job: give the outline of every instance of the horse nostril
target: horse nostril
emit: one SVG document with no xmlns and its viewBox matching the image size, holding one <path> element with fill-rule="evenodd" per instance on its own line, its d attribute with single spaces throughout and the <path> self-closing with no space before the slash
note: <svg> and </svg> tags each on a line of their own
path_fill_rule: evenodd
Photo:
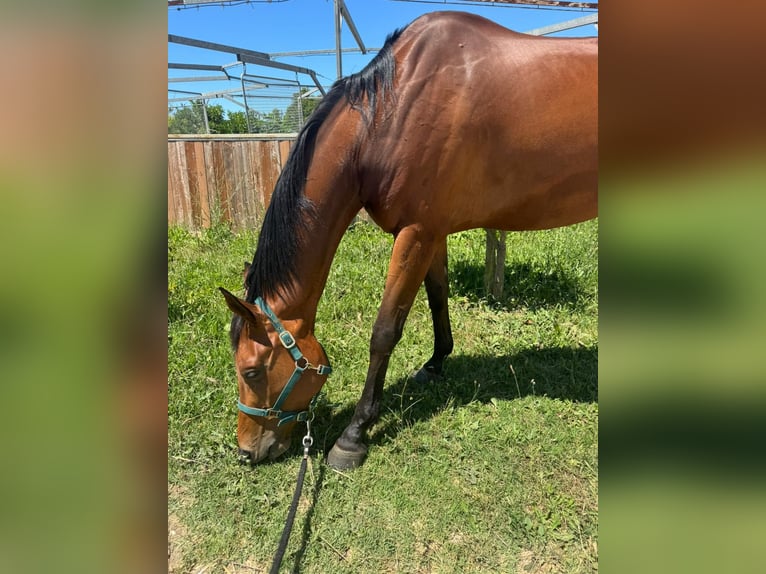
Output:
<svg viewBox="0 0 766 574">
<path fill-rule="evenodd" d="M 240 448 L 238 450 L 238 455 L 240 464 L 253 464 L 253 457 L 251 452 Z"/>
</svg>

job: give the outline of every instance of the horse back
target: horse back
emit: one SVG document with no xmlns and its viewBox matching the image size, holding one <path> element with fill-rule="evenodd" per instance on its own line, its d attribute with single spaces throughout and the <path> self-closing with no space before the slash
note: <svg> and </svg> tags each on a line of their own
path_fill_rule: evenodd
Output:
<svg viewBox="0 0 766 574">
<path fill-rule="evenodd" d="M 392 231 L 414 223 L 432 228 L 432 233 L 440 235 L 478 226 L 512 230 L 558 227 L 597 216 L 597 128 L 598 38 L 546 38 L 515 33 L 483 18 L 466 13 L 430 13 L 413 22 L 395 42 L 396 73 L 394 95 L 379 111 L 373 125 L 363 129 L 359 147 L 360 194 L 367 211 L 383 228 Z"/>
</svg>

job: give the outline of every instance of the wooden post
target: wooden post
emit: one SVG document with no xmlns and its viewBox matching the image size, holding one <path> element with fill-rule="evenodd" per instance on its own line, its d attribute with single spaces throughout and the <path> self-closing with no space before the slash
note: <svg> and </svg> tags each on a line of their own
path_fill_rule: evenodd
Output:
<svg viewBox="0 0 766 574">
<path fill-rule="evenodd" d="M 507 232 L 488 229 L 485 229 L 487 239 L 486 241 L 485 264 L 484 285 L 486 294 L 497 300 L 501 300 L 504 284 L 504 272 L 506 253 L 506 240 Z"/>
</svg>

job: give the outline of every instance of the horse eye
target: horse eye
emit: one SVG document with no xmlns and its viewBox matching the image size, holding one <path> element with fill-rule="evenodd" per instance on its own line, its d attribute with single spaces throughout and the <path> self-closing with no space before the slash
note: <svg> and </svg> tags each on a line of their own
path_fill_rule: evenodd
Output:
<svg viewBox="0 0 766 574">
<path fill-rule="evenodd" d="M 254 369 L 249 369 L 243 372 L 243 376 L 246 380 L 251 381 L 256 380 L 263 372 L 263 368 L 256 368 Z"/>
</svg>

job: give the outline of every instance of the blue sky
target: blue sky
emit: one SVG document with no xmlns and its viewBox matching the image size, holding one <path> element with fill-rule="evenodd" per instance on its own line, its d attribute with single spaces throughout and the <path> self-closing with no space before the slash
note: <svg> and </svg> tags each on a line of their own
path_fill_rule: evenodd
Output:
<svg viewBox="0 0 766 574">
<path fill-rule="evenodd" d="M 236 6 L 210 6 L 180 10 L 168 8 L 168 33 L 270 53 L 302 50 L 331 49 L 335 47 L 333 0 L 290 0 L 285 2 L 247 4 Z M 366 47 L 381 47 L 388 34 L 423 14 L 439 10 L 455 10 L 476 13 L 507 27 L 521 32 L 583 16 L 592 12 L 529 8 L 405 2 L 386 0 L 346 0 L 346 4 Z M 168 43 L 168 62 L 226 64 L 236 61 L 236 56 Z M 282 62 L 313 69 L 317 72 L 321 83 L 329 86 L 336 78 L 335 54 L 327 56 L 287 57 L 276 59 Z M 343 76 L 358 71 L 375 55 L 343 54 Z M 212 81 L 195 84 L 173 84 L 175 88 L 206 92 L 224 87 Z M 555 34 L 559 36 L 593 36 L 599 34 L 593 24 Z M 248 66 L 247 72 L 294 79 L 296 75 L 278 70 Z M 343 25 L 342 47 L 356 47 L 356 43 L 348 27 Z M 169 70 L 169 77 L 197 76 L 208 72 Z M 310 77 L 300 76 L 301 83 L 311 83 Z M 224 107 L 231 109 L 223 100 Z"/>
</svg>

